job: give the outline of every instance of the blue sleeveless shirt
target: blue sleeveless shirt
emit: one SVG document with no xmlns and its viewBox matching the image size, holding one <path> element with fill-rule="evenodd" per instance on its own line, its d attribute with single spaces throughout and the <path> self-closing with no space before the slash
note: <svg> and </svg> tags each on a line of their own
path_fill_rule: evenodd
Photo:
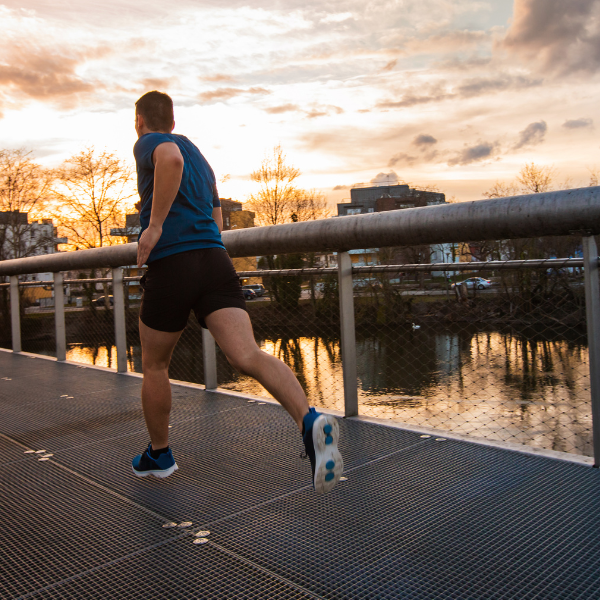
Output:
<svg viewBox="0 0 600 600">
<path fill-rule="evenodd" d="M 133 152 L 136 161 L 138 189 L 141 201 L 140 221 L 141 229 L 140 235 L 149 226 L 152 204 L 154 184 L 154 165 L 152 159 L 153 153 L 157 146 L 166 142 L 174 142 L 179 148 L 184 160 L 182 179 L 178 193 L 164 222 L 161 237 L 149 255 L 147 263 L 174 254 L 194 249 L 220 247 L 224 248 L 217 225 L 212 216 L 212 209 L 220 205 L 214 172 L 199 150 L 189 139 L 182 135 L 151 132 L 140 137 L 134 146 Z"/>
</svg>

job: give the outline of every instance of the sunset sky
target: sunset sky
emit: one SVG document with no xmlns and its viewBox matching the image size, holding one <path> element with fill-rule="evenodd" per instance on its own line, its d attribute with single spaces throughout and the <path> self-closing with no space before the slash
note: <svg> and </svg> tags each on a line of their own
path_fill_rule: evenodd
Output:
<svg viewBox="0 0 600 600">
<path fill-rule="evenodd" d="M 600 83 L 600 0 L 405 0 L 214 0 L 73 2 L 65 0 L 0 0 L 0 148 L 27 148 L 45 165 L 54 166 L 89 143 L 107 149 L 132 162 L 133 103 L 144 92 L 157 88 L 172 95 L 176 108 L 176 130 L 195 141 L 220 178 L 229 173 L 232 178 L 220 186 L 221 195 L 243 201 L 254 188 L 248 175 L 274 145 L 280 142 L 290 162 L 302 170 L 301 187 L 321 189 L 333 203 L 348 197 L 352 183 L 400 178 L 417 186 L 436 184 L 442 191 L 461 200 L 476 199 L 497 180 L 511 180 L 526 161 L 555 166 L 561 182 L 570 176 L 573 188 L 589 182 L 588 167 L 600 167 L 600 145 L 597 136 Z"/>
</svg>

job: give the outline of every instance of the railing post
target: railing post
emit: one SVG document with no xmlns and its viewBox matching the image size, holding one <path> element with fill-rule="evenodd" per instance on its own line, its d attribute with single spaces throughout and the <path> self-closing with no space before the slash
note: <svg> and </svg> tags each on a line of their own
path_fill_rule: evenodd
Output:
<svg viewBox="0 0 600 600">
<path fill-rule="evenodd" d="M 216 344 L 212 335 L 208 329 L 202 328 L 202 347 L 203 359 L 204 379 L 205 389 L 210 390 L 216 389 L 218 385 L 217 378 Z"/>
<path fill-rule="evenodd" d="M 124 292 L 123 271 L 121 267 L 112 268 L 113 302 L 113 312 L 115 336 L 115 341 L 117 353 L 117 373 L 127 372 L 127 355 L 126 326 L 124 296 Z"/>
<path fill-rule="evenodd" d="M 57 361 L 66 361 L 66 336 L 65 321 L 63 275 L 60 271 L 53 274 L 54 286 L 55 323 L 56 353 Z"/>
<path fill-rule="evenodd" d="M 338 252 L 338 282 L 340 309 L 341 339 L 341 347 L 345 411 L 345 417 L 358 416 L 358 393 L 357 389 L 358 383 L 356 357 L 356 345 L 353 288 L 351 257 L 348 252 Z"/>
<path fill-rule="evenodd" d="M 591 397 L 594 467 L 600 467 L 600 290 L 598 250 L 594 236 L 584 236 L 583 238 L 586 316 L 588 340 Z"/>
<path fill-rule="evenodd" d="M 18 276 L 12 275 L 10 278 L 10 294 L 11 316 L 12 352 L 21 352 L 22 347 L 21 342 L 20 313 L 20 304 L 18 284 Z"/>
</svg>

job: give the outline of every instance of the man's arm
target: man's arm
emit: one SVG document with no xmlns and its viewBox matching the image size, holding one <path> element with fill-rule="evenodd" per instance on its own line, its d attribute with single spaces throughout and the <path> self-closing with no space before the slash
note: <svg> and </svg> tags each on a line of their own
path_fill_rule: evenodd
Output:
<svg viewBox="0 0 600 600">
<path fill-rule="evenodd" d="M 149 227 L 143 232 L 138 243 L 137 267 L 142 267 L 162 234 L 162 227 L 180 187 L 183 170 L 184 161 L 178 146 L 172 142 L 165 142 L 156 147 L 153 154 L 153 160 L 155 168 L 154 175 L 154 186 L 151 215 Z"/>
<path fill-rule="evenodd" d="M 212 211 L 212 216 L 218 227 L 219 231 L 219 233 L 221 233 L 223 229 L 223 222 L 222 211 L 221 207 L 215 207 Z"/>
</svg>

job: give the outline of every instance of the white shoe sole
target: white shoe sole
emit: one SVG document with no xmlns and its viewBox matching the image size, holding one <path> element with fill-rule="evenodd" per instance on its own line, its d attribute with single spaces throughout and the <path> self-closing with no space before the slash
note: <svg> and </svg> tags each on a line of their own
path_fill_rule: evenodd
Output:
<svg viewBox="0 0 600 600">
<path fill-rule="evenodd" d="M 314 485 L 315 491 L 319 494 L 324 494 L 330 491 L 339 480 L 343 473 L 344 466 L 342 457 L 338 450 L 339 430 L 339 426 L 337 421 L 334 417 L 326 415 L 320 415 L 315 421 L 312 429 L 313 441 L 315 452 L 315 466 Z M 326 441 L 330 435 L 331 441 L 328 445 Z M 333 466 L 331 469 L 331 462 L 333 462 Z"/>
<path fill-rule="evenodd" d="M 171 467 L 164 470 L 156 470 L 140 471 L 136 471 L 132 466 L 133 473 L 138 477 L 145 477 L 151 474 L 159 478 L 165 478 L 173 473 L 179 469 L 176 463 Z"/>
</svg>

